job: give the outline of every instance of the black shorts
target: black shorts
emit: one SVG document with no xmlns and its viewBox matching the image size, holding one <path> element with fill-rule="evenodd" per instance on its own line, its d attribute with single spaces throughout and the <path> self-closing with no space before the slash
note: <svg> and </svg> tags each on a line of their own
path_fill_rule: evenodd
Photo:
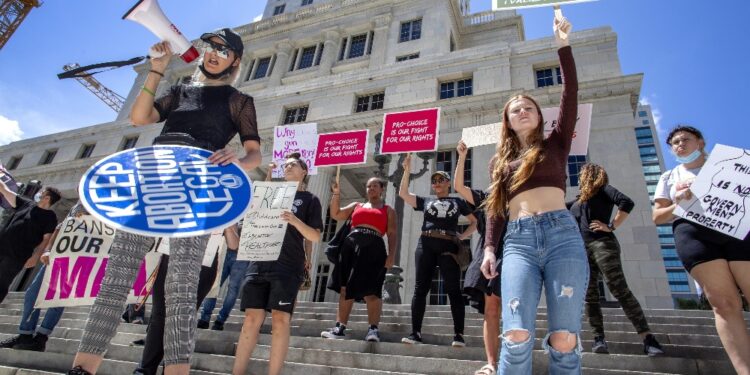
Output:
<svg viewBox="0 0 750 375">
<path fill-rule="evenodd" d="M 242 292 L 241 309 L 243 312 L 247 309 L 263 309 L 270 312 L 272 310 L 283 311 L 292 314 L 295 305 L 296 299 L 301 283 L 300 277 L 285 277 L 273 276 L 262 274 L 254 274 L 246 279 Z"/>
<path fill-rule="evenodd" d="M 750 261 L 750 241 L 747 237 L 743 240 L 738 239 L 689 221 L 680 218 L 673 223 L 673 230 L 677 253 L 685 268 L 689 272 L 697 265 L 707 262 L 719 259 L 723 259 L 729 262 L 734 261 Z"/>
<path fill-rule="evenodd" d="M 386 274 L 385 265 L 387 254 L 383 238 L 376 231 L 368 229 L 354 228 L 343 242 L 341 252 L 341 260 L 338 266 L 339 285 L 346 288 L 346 298 L 358 300 L 371 295 L 382 299 L 382 290 Z"/>
</svg>

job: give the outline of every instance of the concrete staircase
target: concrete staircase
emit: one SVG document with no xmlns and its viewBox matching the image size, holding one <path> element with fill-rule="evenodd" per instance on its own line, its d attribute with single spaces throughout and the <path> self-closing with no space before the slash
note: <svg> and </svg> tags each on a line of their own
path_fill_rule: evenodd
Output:
<svg viewBox="0 0 750 375">
<path fill-rule="evenodd" d="M 298 303 L 292 322 L 292 336 L 284 374 L 326 375 L 417 374 L 444 375 L 471 374 L 484 364 L 485 356 L 482 341 L 482 316 L 467 308 L 465 340 L 467 348 L 454 348 L 449 345 L 452 340 L 452 322 L 449 306 L 428 306 L 423 331 L 424 344 L 411 346 L 400 343 L 401 338 L 410 333 L 410 309 L 408 305 L 385 305 L 380 327 L 382 343 L 370 343 L 363 341 L 367 328 L 365 305 L 356 304 L 344 340 L 327 340 L 320 338 L 320 332 L 331 327 L 335 319 L 335 303 Z M 589 353 L 593 338 L 584 323 L 583 342 L 583 373 L 589 375 L 656 375 L 677 374 L 700 375 L 724 375 L 735 374 L 717 336 L 711 311 L 646 310 L 650 325 L 667 352 L 667 357 L 650 358 L 642 354 L 642 343 L 621 309 L 604 309 L 606 333 L 611 355 Z M 0 375 L 26 375 L 57 374 L 65 372 L 70 366 L 85 324 L 88 307 L 67 309 L 47 344 L 45 353 L 0 349 Z M 198 330 L 196 352 L 192 364 L 194 374 L 225 374 L 231 372 L 234 348 L 242 322 L 242 314 L 237 308 L 225 325 L 225 331 Z M 122 323 L 100 370 L 100 374 L 131 374 L 139 360 L 142 348 L 129 345 L 132 341 L 144 337 L 146 326 Z M 23 293 L 11 293 L 0 306 L 0 341 L 16 333 L 22 308 Z M 258 375 L 266 373 L 270 347 L 270 317 L 262 327 L 262 333 L 248 372 Z M 541 340 L 546 334 L 546 310 L 541 308 L 537 316 L 537 337 L 534 358 L 534 374 L 546 374 L 547 357 L 541 349 Z"/>
</svg>

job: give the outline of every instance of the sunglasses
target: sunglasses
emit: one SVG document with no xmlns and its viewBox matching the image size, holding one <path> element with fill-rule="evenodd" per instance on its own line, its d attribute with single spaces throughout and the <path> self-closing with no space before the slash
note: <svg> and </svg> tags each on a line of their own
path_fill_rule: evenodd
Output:
<svg viewBox="0 0 750 375">
<path fill-rule="evenodd" d="M 229 59 L 229 51 L 231 51 L 229 46 L 214 42 L 207 39 L 205 48 L 207 52 L 214 52 L 219 57 L 223 59 Z"/>
<path fill-rule="evenodd" d="M 442 178 L 436 178 L 431 180 L 432 184 L 439 184 L 444 182 L 447 181 L 446 179 Z"/>
</svg>

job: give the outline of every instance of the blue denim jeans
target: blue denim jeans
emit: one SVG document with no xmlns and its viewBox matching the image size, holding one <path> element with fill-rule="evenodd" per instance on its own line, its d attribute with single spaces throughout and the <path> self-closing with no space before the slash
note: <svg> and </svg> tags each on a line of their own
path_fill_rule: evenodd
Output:
<svg viewBox="0 0 750 375">
<path fill-rule="evenodd" d="M 548 315 L 548 332 L 542 345 L 549 356 L 549 375 L 581 374 L 581 350 L 580 339 L 581 321 L 588 280 L 589 268 L 585 248 L 576 222 L 568 210 L 558 210 L 510 221 L 504 241 L 501 281 L 503 338 L 497 374 L 532 374 L 532 352 L 534 344 L 536 315 L 542 289 L 544 285 Z M 578 342 L 575 350 L 565 353 L 556 350 L 548 344 L 550 335 L 556 332 L 568 332 L 576 335 Z M 509 331 L 528 331 L 529 339 L 524 342 L 514 342 L 505 337 Z"/>
<path fill-rule="evenodd" d="M 222 286 L 226 280 L 229 279 L 229 283 L 226 294 L 224 298 L 222 307 L 216 320 L 223 323 L 227 320 L 235 303 L 244 279 L 246 269 L 250 261 L 237 261 L 237 251 L 228 250 L 225 255 L 220 282 Z M 201 314 L 201 320 L 206 321 L 210 321 L 212 313 L 216 305 L 217 298 L 206 298 L 202 305 Z"/>
<path fill-rule="evenodd" d="M 21 321 L 19 325 L 19 334 L 32 334 L 36 332 L 49 336 L 59 321 L 64 310 L 64 307 L 48 308 L 41 325 L 37 330 L 37 325 L 40 314 L 40 309 L 35 309 L 34 305 L 40 290 L 44 276 L 46 266 L 43 265 L 37 273 L 34 279 L 26 291 L 24 299 L 24 306 Z"/>
</svg>

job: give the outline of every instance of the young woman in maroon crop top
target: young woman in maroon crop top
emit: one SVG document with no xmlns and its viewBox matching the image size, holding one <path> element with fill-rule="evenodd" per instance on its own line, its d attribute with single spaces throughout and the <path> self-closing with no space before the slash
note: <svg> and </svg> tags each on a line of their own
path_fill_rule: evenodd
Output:
<svg viewBox="0 0 750 375">
<path fill-rule="evenodd" d="M 382 202 L 386 184 L 383 180 L 373 177 L 368 180 L 366 187 L 368 201 L 364 204 L 356 202 L 340 209 L 340 190 L 338 183 L 334 183 L 330 207 L 331 217 L 336 220 L 344 220 L 351 217 L 351 231 L 343 242 L 341 249 L 341 260 L 335 273 L 339 275 L 340 294 L 336 326 L 321 333 L 322 338 L 340 339 L 345 337 L 346 325 L 356 299 L 365 299 L 367 306 L 369 326 L 365 341 L 380 342 L 378 327 L 382 308 L 382 289 L 387 269 L 393 266 L 395 258 L 395 250 L 398 238 L 397 229 L 397 215 L 394 209 Z M 388 252 L 386 250 L 383 238 L 387 233 L 388 239 Z"/>
<path fill-rule="evenodd" d="M 503 111 L 503 129 L 492 167 L 492 183 L 486 205 L 487 223 L 482 271 L 487 278 L 497 277 L 495 247 L 507 222 L 507 233 L 503 240 L 503 257 L 501 277 L 503 340 L 498 368 L 498 374 L 531 374 L 537 306 L 544 286 L 548 311 L 548 333 L 543 342 L 543 347 L 549 355 L 550 374 L 580 374 L 580 333 L 582 309 L 588 281 L 588 263 L 583 242 L 576 223 L 565 204 L 567 158 L 570 150 L 577 116 L 578 88 L 575 61 L 567 38 L 572 25 L 559 13 L 554 19 L 553 26 L 563 77 L 563 85 L 557 125 L 548 138 L 544 138 L 544 122 L 539 105 L 532 97 L 525 95 L 513 96 L 505 105 Z"/>
</svg>

